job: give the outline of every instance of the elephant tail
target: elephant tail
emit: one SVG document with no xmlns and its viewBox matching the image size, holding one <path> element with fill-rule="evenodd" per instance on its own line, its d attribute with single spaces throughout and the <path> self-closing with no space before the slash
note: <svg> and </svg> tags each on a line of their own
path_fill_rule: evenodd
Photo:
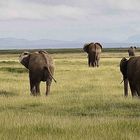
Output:
<svg viewBox="0 0 140 140">
<path fill-rule="evenodd" d="M 49 76 L 53 79 L 55 83 L 57 82 L 55 78 L 53 77 L 51 72 L 50 71 L 49 67 L 44 67 L 48 72 Z"/>
<path fill-rule="evenodd" d="M 55 78 L 53 76 L 50 70 L 49 65 L 48 59 L 46 58 L 45 54 L 49 54 L 45 51 L 39 51 L 39 52 L 43 57 L 46 63 L 46 66 L 44 67 L 48 72 L 49 76 L 55 81 L 53 82 L 57 82 Z"/>
<path fill-rule="evenodd" d="M 97 54 L 98 56 L 97 52 L 98 54 L 97 49 L 98 51 L 97 44 L 98 43 L 93 44 L 95 45 L 95 61 L 97 58 Z"/>
</svg>

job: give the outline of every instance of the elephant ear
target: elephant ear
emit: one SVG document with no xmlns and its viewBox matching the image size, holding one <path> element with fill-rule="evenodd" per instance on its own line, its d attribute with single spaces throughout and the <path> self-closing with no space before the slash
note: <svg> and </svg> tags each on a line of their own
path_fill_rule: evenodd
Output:
<svg viewBox="0 0 140 140">
<path fill-rule="evenodd" d="M 101 47 L 102 50 L 102 45 L 100 43 L 96 42 L 95 45 L 97 45 Z"/>
<path fill-rule="evenodd" d="M 128 61 L 125 57 L 121 59 L 123 60 L 120 61 L 120 70 L 123 75 L 123 79 L 127 79 L 127 67 Z"/>
<path fill-rule="evenodd" d="M 29 62 L 30 54 L 30 53 L 26 51 L 22 53 L 19 57 L 19 62 L 23 65 L 28 69 Z"/>
<path fill-rule="evenodd" d="M 83 50 L 88 53 L 89 53 L 89 48 L 90 44 L 88 43 L 86 43 L 83 48 Z"/>
</svg>

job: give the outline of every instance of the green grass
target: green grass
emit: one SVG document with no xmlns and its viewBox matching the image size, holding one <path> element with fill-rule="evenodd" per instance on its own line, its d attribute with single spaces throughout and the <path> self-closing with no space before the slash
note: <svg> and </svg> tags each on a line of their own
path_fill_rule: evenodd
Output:
<svg viewBox="0 0 140 140">
<path fill-rule="evenodd" d="M 97 140 L 139 140 L 140 136 L 140 99 L 132 99 L 130 92 L 128 98 L 124 98 L 123 93 L 123 84 L 120 84 L 122 76 L 119 70 L 119 64 L 121 57 L 129 55 L 127 53 L 109 52 L 103 52 L 99 68 L 89 68 L 87 65 L 87 55 L 84 53 L 57 53 L 52 54 L 55 62 L 55 78 L 57 79 L 57 83 L 52 82 L 51 93 L 47 98 L 45 95 L 45 83 L 41 83 L 41 97 L 34 97 L 30 96 L 29 85 L 28 72 L 18 61 L 19 54 L 1 54 L 0 57 L 0 140 L 46 140 Z"/>
</svg>

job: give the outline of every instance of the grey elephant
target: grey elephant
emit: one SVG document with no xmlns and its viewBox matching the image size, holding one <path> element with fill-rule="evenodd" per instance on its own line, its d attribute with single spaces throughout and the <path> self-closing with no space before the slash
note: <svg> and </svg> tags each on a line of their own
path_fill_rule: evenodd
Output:
<svg viewBox="0 0 140 140">
<path fill-rule="evenodd" d="M 88 43 L 90 44 L 85 44 L 83 48 L 83 49 L 88 55 L 88 66 L 91 67 L 97 67 L 95 66 L 99 67 L 100 53 L 101 55 L 102 49 L 102 45 L 99 43 Z"/>
<path fill-rule="evenodd" d="M 140 57 L 132 57 L 127 60 L 126 58 L 122 58 L 122 60 L 120 62 L 120 70 L 123 76 L 124 86 L 124 95 L 127 96 L 128 96 L 128 81 L 130 86 L 132 97 L 137 96 L 139 96 L 140 98 Z"/>
<path fill-rule="evenodd" d="M 135 56 L 135 54 L 136 46 L 133 47 L 132 45 L 128 50 L 129 57 Z"/>
<path fill-rule="evenodd" d="M 55 82 L 57 81 L 53 78 L 54 70 L 54 66 L 52 57 L 45 51 L 40 51 L 36 52 L 31 52 L 33 53 L 28 52 L 24 52 L 19 56 L 19 60 L 21 64 L 25 66 L 29 71 L 30 88 L 31 94 L 31 95 L 35 96 L 40 95 L 40 82 L 43 81 L 45 82 L 46 80 L 46 94 L 47 96 L 50 92 L 50 88 L 52 80 L 52 78 Z"/>
</svg>

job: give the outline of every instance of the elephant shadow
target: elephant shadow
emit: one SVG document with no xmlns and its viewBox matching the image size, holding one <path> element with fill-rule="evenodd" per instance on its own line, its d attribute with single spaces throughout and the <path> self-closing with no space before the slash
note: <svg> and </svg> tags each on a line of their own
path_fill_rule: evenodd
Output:
<svg viewBox="0 0 140 140">
<path fill-rule="evenodd" d="M 10 97 L 17 96 L 17 94 L 16 93 L 3 90 L 0 90 L 0 97 Z"/>
<path fill-rule="evenodd" d="M 1 71 L 13 73 L 27 73 L 28 71 L 28 70 L 23 68 L 19 68 L 5 67 L 1 67 L 0 70 Z"/>
</svg>

